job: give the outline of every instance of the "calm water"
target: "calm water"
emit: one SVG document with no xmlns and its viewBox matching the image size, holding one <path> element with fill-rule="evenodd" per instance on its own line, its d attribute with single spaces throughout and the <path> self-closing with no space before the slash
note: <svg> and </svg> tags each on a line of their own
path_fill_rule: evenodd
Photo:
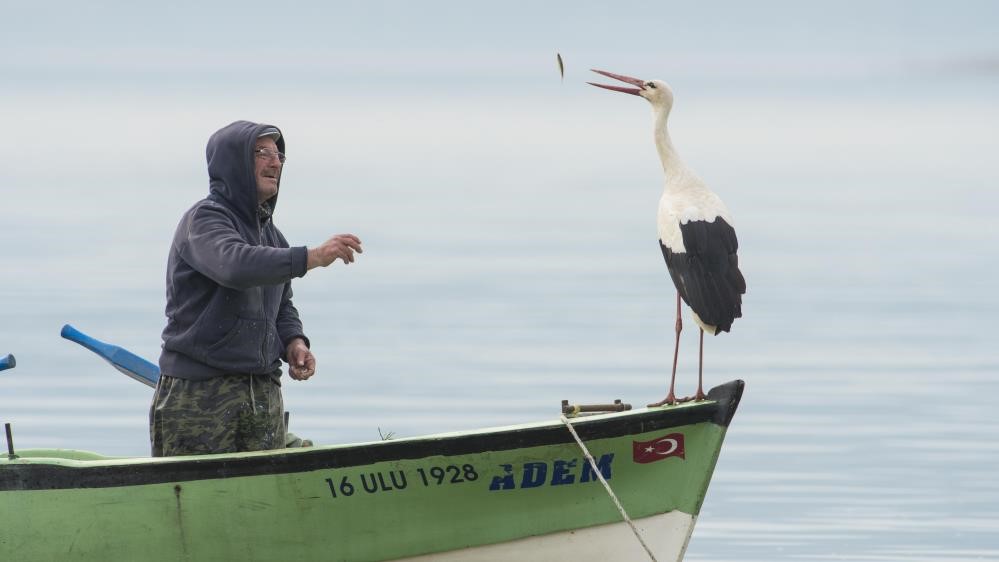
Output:
<svg viewBox="0 0 999 562">
<path fill-rule="evenodd" d="M 383 96 L 298 94 L 291 106 L 262 112 L 266 98 L 206 101 L 196 92 L 132 92 L 128 95 L 5 93 L 2 102 L 25 111 L 4 119 L 22 134 L 23 160 L 0 172 L 4 185 L 0 353 L 15 353 L 19 367 L 0 374 L 0 419 L 13 423 L 16 446 L 81 448 L 116 455 L 147 455 L 146 413 L 151 392 L 57 335 L 63 322 L 155 360 L 162 323 L 163 262 L 176 219 L 204 191 L 203 143 L 214 128 L 241 116 L 278 122 L 289 137 L 289 156 L 277 221 L 293 244 L 312 244 L 346 230 L 362 237 L 366 252 L 355 265 L 311 273 L 295 284 L 296 298 L 321 367 L 315 380 L 284 385 L 293 431 L 322 443 L 376 440 L 379 430 L 404 436 L 553 418 L 561 399 L 592 403 L 618 398 L 637 405 L 662 397 L 670 359 L 673 293 L 655 239 L 654 216 L 662 180 L 643 100 L 557 84 L 505 92 L 471 91 L 459 100 L 438 100 L 430 88 L 399 107 Z M 672 135 L 682 155 L 722 195 L 735 215 L 749 291 L 735 331 L 706 341 L 706 378 L 709 386 L 740 377 L 748 383 L 743 403 L 731 427 L 687 559 L 709 561 L 785 560 L 944 561 L 999 560 L 999 412 L 999 352 L 995 343 L 998 174 L 992 162 L 999 121 L 995 79 L 966 77 L 936 83 L 899 77 L 851 82 L 852 96 L 836 95 L 828 82 L 797 89 L 773 84 L 768 91 L 687 81 L 678 85 Z M 696 378 L 696 338 L 688 317 L 681 354 L 681 391 L 691 392 Z"/>
</svg>

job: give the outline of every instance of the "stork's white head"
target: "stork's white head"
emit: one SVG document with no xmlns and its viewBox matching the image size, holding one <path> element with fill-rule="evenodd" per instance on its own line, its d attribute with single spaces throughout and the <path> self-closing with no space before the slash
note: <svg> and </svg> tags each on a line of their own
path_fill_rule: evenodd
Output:
<svg viewBox="0 0 999 562">
<path fill-rule="evenodd" d="M 648 100 L 656 110 L 669 112 L 673 104 L 673 93 L 669 85 L 660 80 L 644 80 L 595 69 L 590 69 L 594 72 L 636 86 L 635 88 L 631 88 L 587 82 L 593 86 L 640 96 Z"/>
</svg>

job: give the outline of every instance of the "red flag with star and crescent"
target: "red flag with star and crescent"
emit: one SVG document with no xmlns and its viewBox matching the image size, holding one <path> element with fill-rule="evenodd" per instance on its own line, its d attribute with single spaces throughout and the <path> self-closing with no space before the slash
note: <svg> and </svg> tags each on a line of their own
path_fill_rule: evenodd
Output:
<svg viewBox="0 0 999 562">
<path fill-rule="evenodd" d="M 684 435 L 681 433 L 673 433 L 648 441 L 633 441 L 633 458 L 634 462 L 642 464 L 650 463 L 670 457 L 679 457 L 685 459 L 684 444 Z"/>
</svg>

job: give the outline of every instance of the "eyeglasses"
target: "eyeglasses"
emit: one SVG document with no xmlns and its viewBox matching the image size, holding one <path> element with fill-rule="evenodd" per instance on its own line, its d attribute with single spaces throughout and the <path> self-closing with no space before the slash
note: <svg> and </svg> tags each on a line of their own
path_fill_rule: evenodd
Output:
<svg viewBox="0 0 999 562">
<path fill-rule="evenodd" d="M 286 160 L 285 154 L 271 149 L 265 148 L 258 148 L 253 151 L 257 157 L 262 158 L 269 160 L 276 158 L 283 164 Z"/>
</svg>

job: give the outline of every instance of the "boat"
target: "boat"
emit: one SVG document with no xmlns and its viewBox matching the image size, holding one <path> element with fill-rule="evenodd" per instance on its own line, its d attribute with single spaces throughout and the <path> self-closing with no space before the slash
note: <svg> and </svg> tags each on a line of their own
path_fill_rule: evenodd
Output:
<svg viewBox="0 0 999 562">
<path fill-rule="evenodd" d="M 0 558 L 10 560 L 191 560 L 479 561 L 510 560 L 682 560 L 695 525 L 728 428 L 743 394 L 744 382 L 737 380 L 710 389 L 707 399 L 660 407 L 628 409 L 619 403 L 594 409 L 564 404 L 559 418 L 519 425 L 361 443 L 196 456 L 113 458 L 86 451 L 62 449 L 10 449 L 0 465 Z"/>
</svg>

